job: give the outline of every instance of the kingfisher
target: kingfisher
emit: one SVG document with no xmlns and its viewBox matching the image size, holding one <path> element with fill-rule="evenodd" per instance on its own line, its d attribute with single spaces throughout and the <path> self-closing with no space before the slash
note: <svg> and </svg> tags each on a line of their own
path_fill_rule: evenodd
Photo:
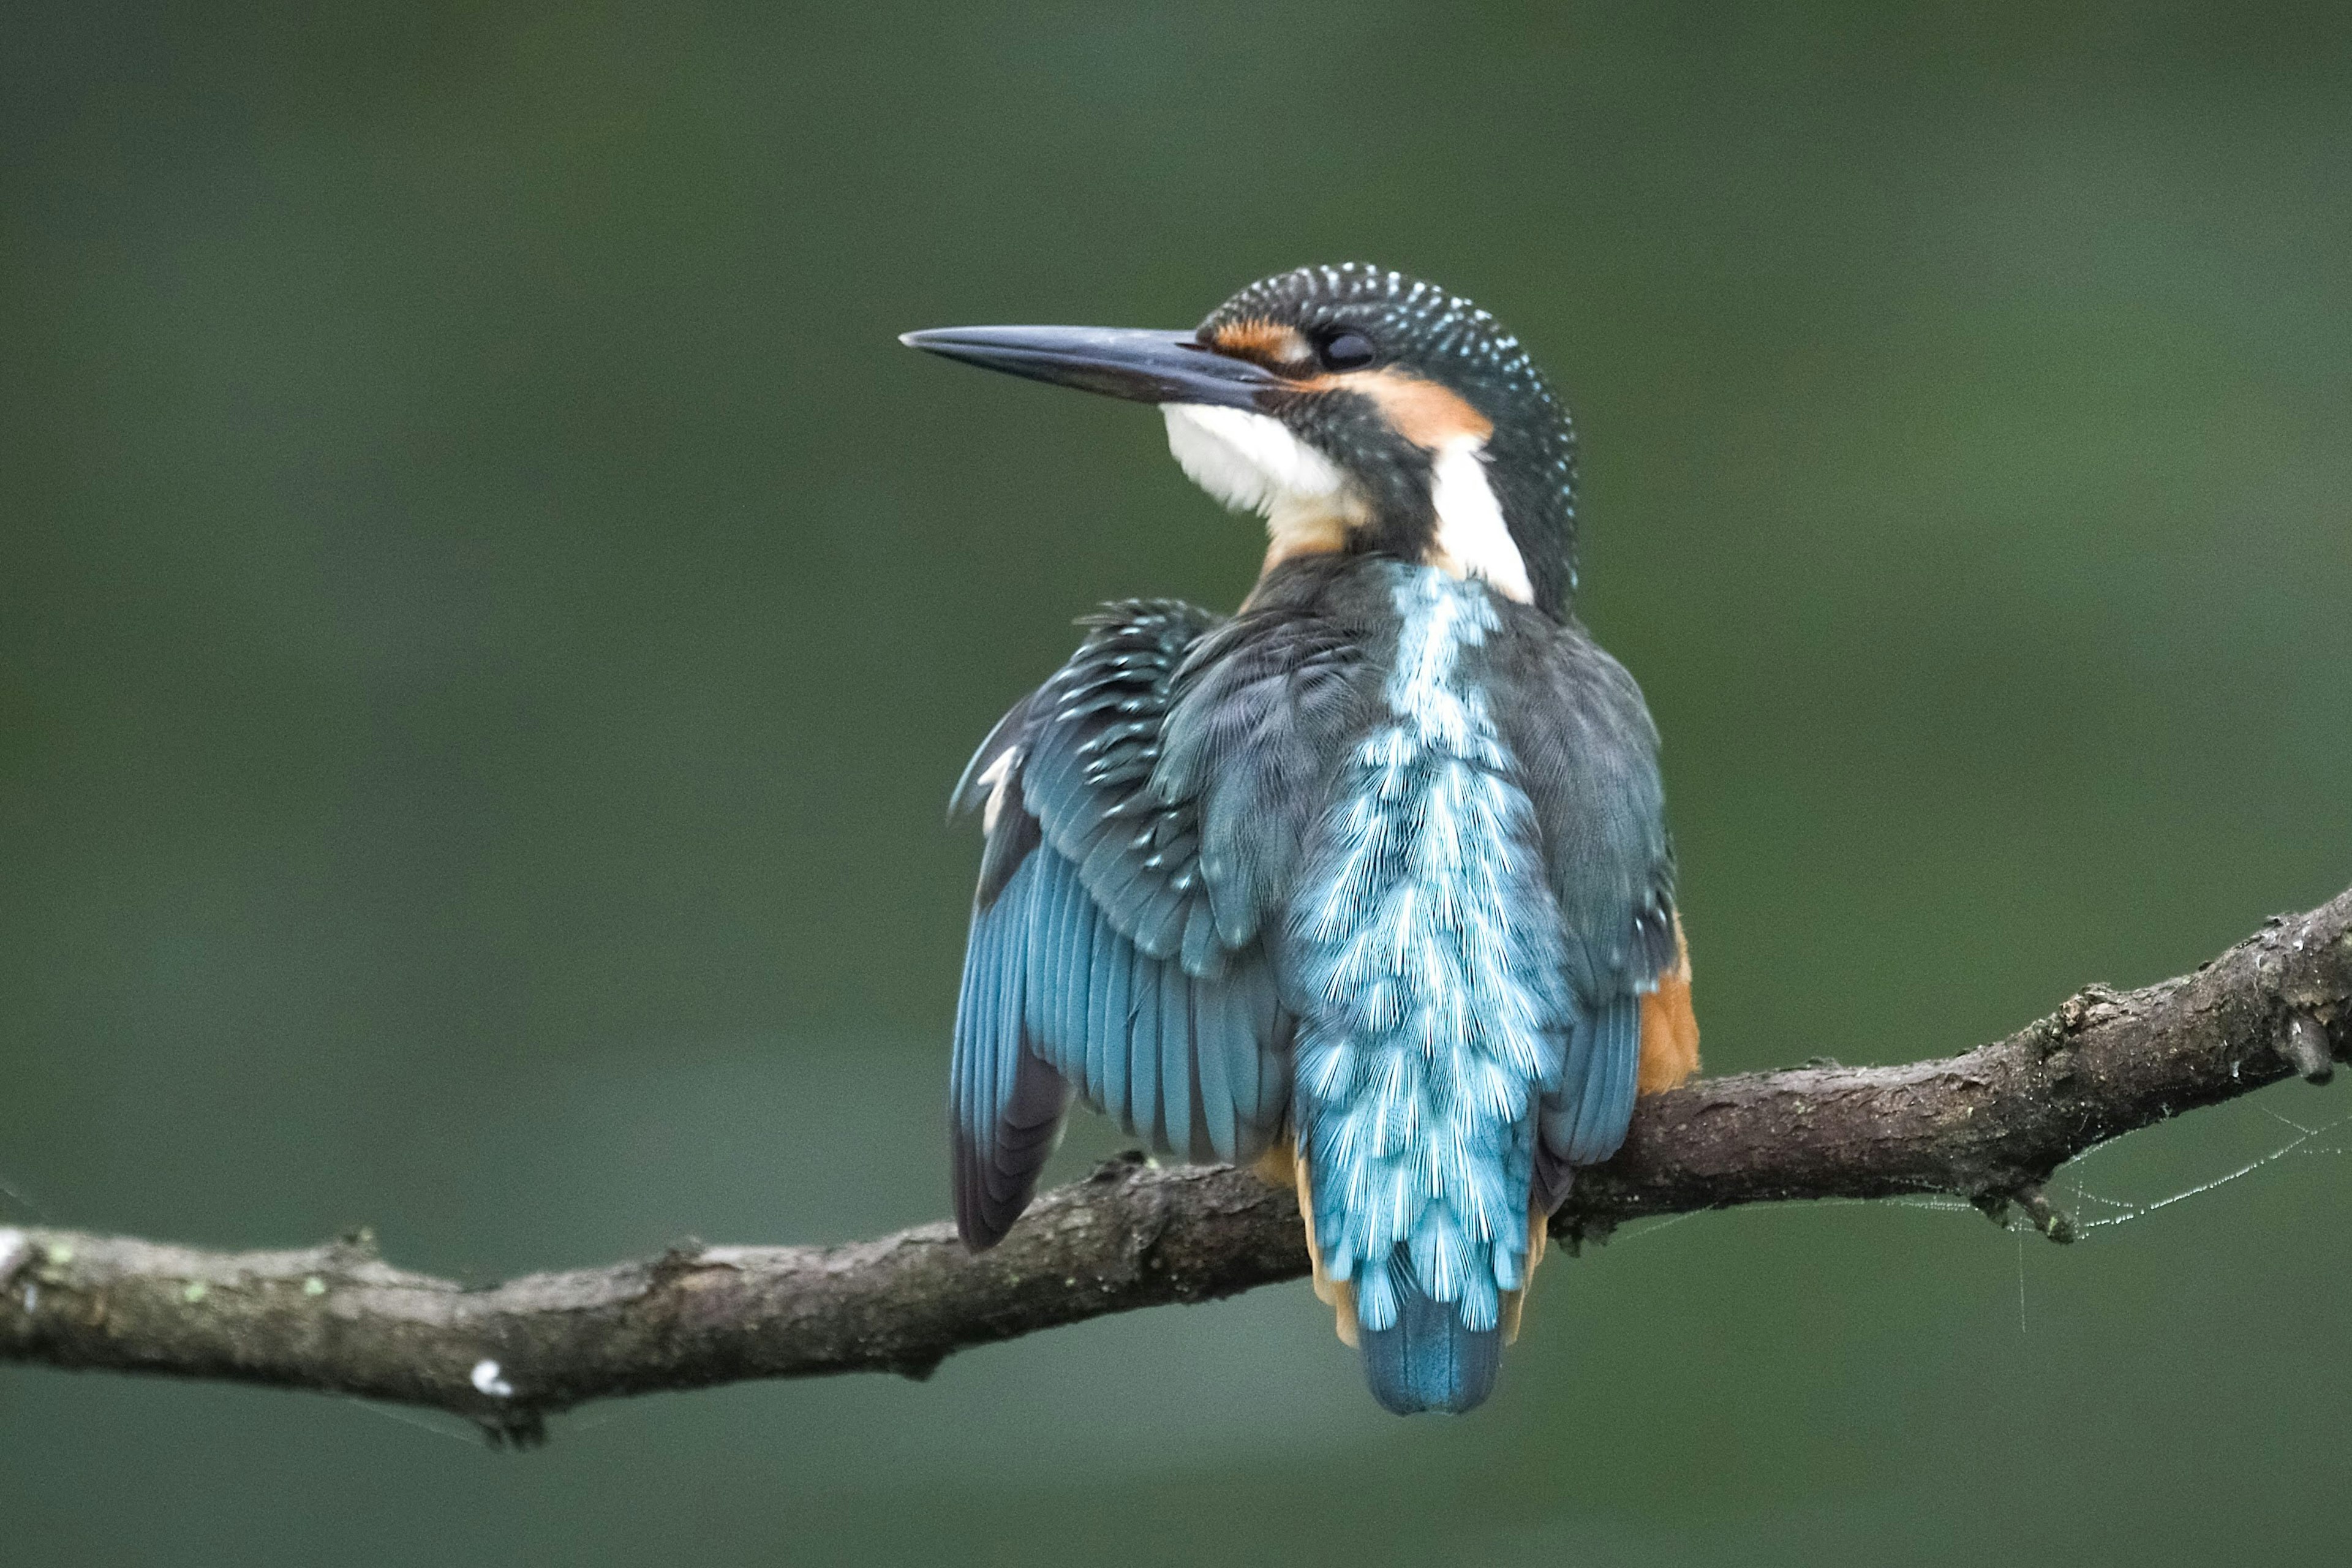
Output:
<svg viewBox="0 0 2352 1568">
<path fill-rule="evenodd" d="M 1163 598 L 1113 602 L 1087 617 L 1076 653 L 989 731 L 952 794 L 953 810 L 979 813 L 985 837 L 954 1026 L 950 1094 L 952 1192 L 960 1237 L 974 1251 L 998 1243 L 1025 1209 L 1075 1098 L 1175 1159 L 1250 1164 L 1296 1188 L 1316 1290 L 1388 1410 L 1466 1412 L 1487 1398 L 1572 1173 L 1620 1148 L 1639 1094 L 1673 1087 L 1697 1068 L 1697 1037 L 1653 722 L 1636 683 L 1573 615 L 1576 447 L 1570 416 L 1517 340 L 1470 301 L 1393 270 L 1356 264 L 1302 268 L 1251 283 L 1189 331 L 992 325 L 908 332 L 908 346 L 1011 374 L 1159 405 L 1177 463 L 1211 497 L 1264 520 L 1268 541 L 1256 583 L 1230 617 Z"/>
</svg>

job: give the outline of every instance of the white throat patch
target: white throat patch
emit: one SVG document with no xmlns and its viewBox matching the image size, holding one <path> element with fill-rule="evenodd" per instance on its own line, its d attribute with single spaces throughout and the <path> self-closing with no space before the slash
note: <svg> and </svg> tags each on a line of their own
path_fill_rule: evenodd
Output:
<svg viewBox="0 0 2352 1568">
<path fill-rule="evenodd" d="M 1278 419 L 1249 410 L 1218 405 L 1172 403 L 1161 405 L 1171 450 L 1188 478 L 1233 510 L 1255 510 L 1266 519 L 1269 538 L 1268 568 L 1296 554 L 1338 550 L 1343 544 L 1347 527 L 1362 517 L 1363 506 L 1342 473 L 1327 457 L 1292 434 Z"/>
<path fill-rule="evenodd" d="M 1297 554 L 1340 549 L 1349 529 L 1365 521 L 1365 503 L 1336 464 L 1273 417 L 1248 409 L 1172 402 L 1162 405 L 1171 451 L 1190 479 L 1233 510 L 1255 510 L 1266 519 L 1270 541 L 1267 566 Z M 1476 576 L 1518 603 L 1532 603 L 1532 584 L 1486 474 L 1483 437 L 1465 434 L 1448 440 L 1433 454 L 1431 469 L 1432 502 L 1438 526 L 1431 563 L 1457 579 Z"/>
<path fill-rule="evenodd" d="M 1282 504 L 1320 503 L 1336 510 L 1346 487 L 1345 476 L 1325 456 L 1293 435 L 1279 420 L 1254 411 L 1226 406 L 1172 403 L 1162 405 L 1171 450 L 1190 479 L 1229 508 L 1268 514 Z"/>
</svg>

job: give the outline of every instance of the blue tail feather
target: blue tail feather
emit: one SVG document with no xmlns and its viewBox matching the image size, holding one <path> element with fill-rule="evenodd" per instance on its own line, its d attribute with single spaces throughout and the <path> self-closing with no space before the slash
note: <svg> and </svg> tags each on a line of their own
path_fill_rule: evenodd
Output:
<svg viewBox="0 0 2352 1568">
<path fill-rule="evenodd" d="M 1499 1327 L 1474 1331 L 1465 1325 L 1456 1304 L 1435 1300 L 1410 1280 L 1400 1280 L 1398 1320 L 1387 1330 L 1359 1329 L 1361 1359 L 1370 1393 L 1384 1408 L 1402 1415 L 1425 1411 L 1462 1414 L 1481 1405 L 1491 1393 L 1499 1365 L 1503 1335 Z"/>
</svg>

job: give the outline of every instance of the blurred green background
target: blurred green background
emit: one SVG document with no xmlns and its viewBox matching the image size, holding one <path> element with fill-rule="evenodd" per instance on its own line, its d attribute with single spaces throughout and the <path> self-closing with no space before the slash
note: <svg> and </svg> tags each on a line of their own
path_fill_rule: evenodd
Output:
<svg viewBox="0 0 2352 1568">
<path fill-rule="evenodd" d="M 905 328 L 999 320 L 1187 325 L 1243 281 L 1296 262 L 1361 258 L 1429 275 L 1495 309 L 1551 367 L 1586 433 L 1586 617 L 1642 679 L 1663 729 L 1711 1068 L 1938 1055 L 2007 1031 L 2086 982 L 2158 979 L 2352 879 L 2352 13 L 2338 5 L 101 5 L 8 6 L 0 49 L 0 1215 L 230 1246 L 298 1244 L 369 1221 L 397 1262 L 478 1279 L 643 1253 L 688 1234 L 742 1243 L 844 1239 L 941 1215 L 944 1046 L 976 839 L 940 820 L 948 784 L 996 713 L 1061 658 L 1091 603 L 1141 593 L 1234 603 L 1260 546 L 1177 474 L 1150 413 L 954 370 L 896 346 Z M 1382 1416 L 1302 1286 L 1088 1325 L 955 1358 L 931 1381 L 759 1385 L 593 1407 L 532 1455 L 489 1454 L 453 1424 L 304 1395 L 0 1368 L 0 1558 L 37 1563 L 1139 1562 L 1742 1563 L 2323 1560 L 2349 1551 L 2347 1383 L 2346 1091 L 2285 1087 L 2102 1151 L 2078 1174 L 2086 1218 L 2188 1189 L 2325 1128 L 2248 1177 L 2060 1251 L 1962 1214 L 1859 1205 L 1694 1217 L 1556 1267 L 1494 1405 L 1459 1423 Z"/>
</svg>

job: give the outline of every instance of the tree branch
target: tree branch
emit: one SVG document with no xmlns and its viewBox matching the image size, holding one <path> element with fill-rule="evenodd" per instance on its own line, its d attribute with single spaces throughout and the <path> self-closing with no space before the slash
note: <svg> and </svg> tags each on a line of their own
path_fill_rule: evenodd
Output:
<svg viewBox="0 0 2352 1568">
<path fill-rule="evenodd" d="M 537 1439 L 546 1415 L 595 1398 L 766 1378 L 885 1370 L 921 1378 L 955 1351 L 1110 1312 L 1224 1296 L 1307 1271 L 1293 1197 L 1233 1169 L 1154 1168 L 1130 1158 L 1042 1196 L 1003 1245 L 973 1258 L 941 1223 L 837 1248 L 696 1247 L 614 1267 L 531 1275 L 481 1290 L 387 1266 L 364 1231 L 310 1250 L 227 1253 L 65 1230 L 0 1228 L 0 1360 L 239 1381 L 341 1393 L 455 1411 L 506 1441 Z M 2192 974 L 2122 994 L 2094 985 L 2005 1039 L 1953 1058 L 1888 1068 L 1818 1067 L 1707 1079 L 1642 1101 L 1622 1152 L 1580 1179 L 1553 1231 L 1572 1243 L 1631 1219 L 1765 1201 L 1954 1193 L 2000 1217 L 2011 1204 L 2053 1241 L 2071 1239 L 2072 1226 L 2041 1190 L 2056 1167 L 2103 1141 L 2294 1075 L 2323 1081 L 2352 1040 L 2352 889 L 2314 911 L 2275 920 Z"/>
</svg>

